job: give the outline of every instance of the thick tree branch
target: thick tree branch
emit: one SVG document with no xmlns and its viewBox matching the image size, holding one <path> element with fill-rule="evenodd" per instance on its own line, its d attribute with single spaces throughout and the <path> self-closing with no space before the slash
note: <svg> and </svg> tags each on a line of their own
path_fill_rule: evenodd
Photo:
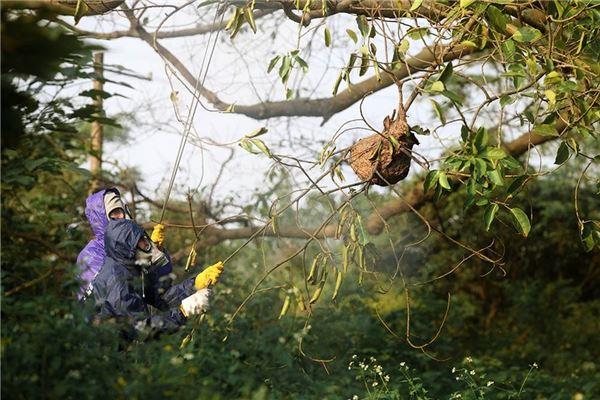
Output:
<svg viewBox="0 0 600 400">
<path fill-rule="evenodd" d="M 22 10 L 26 9 L 33 10 L 46 10 L 57 14 L 66 15 L 74 15 L 79 0 L 2 0 L 1 5 L 3 9 L 18 9 Z M 85 0 L 85 4 L 87 7 L 84 14 L 88 16 L 104 14 L 113 10 L 125 2 L 123 0 Z"/>
<path fill-rule="evenodd" d="M 408 212 L 412 209 L 417 209 L 433 199 L 433 191 L 425 193 L 421 182 L 409 188 L 403 199 L 395 199 L 381 205 L 367 218 L 365 227 L 370 235 L 380 235 L 388 220 L 395 216 Z M 209 226 L 202 232 L 202 246 L 213 246 L 226 240 L 246 239 L 262 229 L 262 227 L 246 227 L 234 229 L 226 229 Z M 560 136 L 542 136 L 531 132 L 527 132 L 511 142 L 504 145 L 506 153 L 514 157 L 518 157 L 534 147 L 556 139 Z M 314 229 L 301 229 L 297 227 L 281 227 L 275 232 L 271 229 L 265 229 L 262 235 L 266 237 L 279 237 L 303 239 L 309 239 Z M 317 238 L 336 237 L 337 224 L 331 224 L 324 227 L 319 233 Z M 555 125 L 560 135 L 564 134 L 569 126 L 561 121 Z M 174 260 L 180 259 L 185 256 L 185 249 L 173 255 Z M 152 224 L 148 224 L 149 229 Z"/>
<path fill-rule="evenodd" d="M 157 39 L 165 39 L 185 37 L 201 35 L 224 29 L 228 21 L 226 21 L 209 24 L 199 24 L 191 28 L 166 31 L 160 31 L 151 34 L 152 37 L 156 36 Z M 81 29 L 60 19 L 54 19 L 55 22 L 67 28 L 71 31 L 82 36 L 102 40 L 112 40 L 127 37 L 136 38 L 140 38 L 140 34 L 137 30 L 132 28 L 128 29 L 109 32 L 98 32 Z M 273 9 L 271 10 L 259 10 L 255 12 L 254 17 L 258 19 L 275 12 L 277 10 Z"/>
<path fill-rule="evenodd" d="M 410 211 L 411 208 L 417 208 L 432 199 L 432 192 L 424 193 L 421 185 L 417 185 L 405 196 L 403 200 L 393 200 L 380 206 L 375 213 L 371 214 L 367 219 L 366 228 L 369 233 L 375 235 L 380 234 L 383 230 L 386 221 L 392 217 Z M 506 152 L 513 157 L 517 157 L 523 154 L 531 148 L 552 140 L 557 139 L 557 136 L 542 136 L 531 132 L 527 132 L 511 142 L 504 145 Z M 562 121 L 556 124 L 557 131 L 561 134 L 569 127 Z"/>
<path fill-rule="evenodd" d="M 205 98 L 219 110 L 224 111 L 233 107 L 235 113 L 242 114 L 255 119 L 266 119 L 287 116 L 307 116 L 322 117 L 327 120 L 332 116 L 359 101 L 366 95 L 383 89 L 391 85 L 397 80 L 404 79 L 412 74 L 437 64 L 467 56 L 475 51 L 471 46 L 456 45 L 451 48 L 439 45 L 425 48 L 413 57 L 409 58 L 399 69 L 395 70 L 393 77 L 388 74 L 383 74 L 379 77 L 374 76 L 356 84 L 332 97 L 317 99 L 310 99 L 304 98 L 287 101 L 265 102 L 252 105 L 234 105 L 224 102 L 213 92 L 201 85 L 182 62 L 141 26 L 131 11 L 125 11 L 133 27 L 138 33 L 140 38 L 152 46 L 156 52 L 178 70 L 189 84 L 197 89 L 201 96 Z"/>
</svg>

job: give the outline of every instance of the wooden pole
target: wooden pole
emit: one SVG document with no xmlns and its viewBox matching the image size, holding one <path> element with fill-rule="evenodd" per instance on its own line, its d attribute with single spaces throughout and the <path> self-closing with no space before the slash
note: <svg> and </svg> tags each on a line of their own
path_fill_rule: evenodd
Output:
<svg viewBox="0 0 600 400">
<path fill-rule="evenodd" d="M 90 191 L 92 193 L 99 189 L 101 185 L 100 180 L 102 169 L 102 156 L 103 134 L 103 126 L 100 122 L 94 121 L 91 125 L 91 153 L 89 157 L 90 169 L 92 176 Z M 93 90 L 103 90 L 103 83 L 101 79 L 103 76 L 103 59 L 104 53 L 100 52 L 94 54 L 94 68 L 97 79 L 94 80 L 93 85 Z M 100 116 L 104 115 L 103 108 L 103 100 L 98 94 L 92 103 L 97 107 L 98 111 L 97 115 Z"/>
</svg>

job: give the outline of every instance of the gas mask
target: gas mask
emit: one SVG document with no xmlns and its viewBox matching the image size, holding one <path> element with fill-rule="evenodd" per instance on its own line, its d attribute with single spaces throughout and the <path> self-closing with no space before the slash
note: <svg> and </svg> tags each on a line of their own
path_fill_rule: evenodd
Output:
<svg viewBox="0 0 600 400">
<path fill-rule="evenodd" d="M 131 219 L 128 212 L 127 208 L 124 204 L 120 197 L 119 192 L 115 189 L 110 189 L 105 192 L 104 197 L 104 203 L 106 215 L 107 219 Z"/>
<path fill-rule="evenodd" d="M 148 268 L 148 267 L 159 268 L 165 266 L 169 261 L 165 253 L 159 250 L 155 243 L 150 240 L 147 236 L 143 236 L 140 240 L 136 249 L 135 260 L 135 265 L 136 265 Z"/>
</svg>

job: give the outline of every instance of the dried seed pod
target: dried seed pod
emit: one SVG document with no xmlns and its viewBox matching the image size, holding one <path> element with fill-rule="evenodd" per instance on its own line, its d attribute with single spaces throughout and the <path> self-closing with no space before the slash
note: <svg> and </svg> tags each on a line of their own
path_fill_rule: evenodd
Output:
<svg viewBox="0 0 600 400">
<path fill-rule="evenodd" d="M 341 271 L 337 271 L 336 281 L 333 295 L 332 296 L 332 300 L 335 300 L 337 297 L 339 293 L 343 279 L 343 272 Z"/>
<path fill-rule="evenodd" d="M 317 280 L 318 271 L 318 267 L 320 255 L 317 255 L 313 260 L 307 279 L 308 284 L 315 284 Z"/>
<path fill-rule="evenodd" d="M 291 300 L 291 297 L 288 295 L 286 295 L 285 299 L 280 312 L 278 319 L 280 319 L 284 316 L 285 316 L 289 308 Z"/>
<path fill-rule="evenodd" d="M 319 298 L 322 292 L 325 282 L 325 280 L 324 280 L 320 282 L 319 285 L 313 294 L 309 302 L 310 304 L 314 304 Z"/>
<path fill-rule="evenodd" d="M 384 120 L 384 131 L 364 138 L 355 143 L 350 150 L 350 165 L 359 178 L 365 181 L 382 186 L 396 183 L 407 176 L 410 168 L 412 147 L 419 142 L 409 129 L 404 111 L 400 108 L 398 115 L 394 119 L 395 109 L 391 117 L 386 116 Z"/>
</svg>

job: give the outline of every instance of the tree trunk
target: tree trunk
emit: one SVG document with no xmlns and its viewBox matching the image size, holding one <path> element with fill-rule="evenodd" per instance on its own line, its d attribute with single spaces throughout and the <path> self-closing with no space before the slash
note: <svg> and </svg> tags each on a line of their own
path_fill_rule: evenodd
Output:
<svg viewBox="0 0 600 400">
<path fill-rule="evenodd" d="M 99 189 L 102 170 L 102 156 L 103 134 L 103 127 L 100 122 L 94 121 L 91 127 L 91 143 L 89 160 L 90 164 L 90 171 L 93 178 L 91 182 L 90 193 L 92 193 Z M 93 90 L 103 90 L 103 84 L 102 80 L 103 74 L 103 52 L 99 52 L 94 55 L 94 66 L 96 77 L 93 83 Z M 99 94 L 93 101 L 94 106 L 97 107 L 98 116 L 103 116 L 103 102 L 102 98 Z"/>
</svg>

